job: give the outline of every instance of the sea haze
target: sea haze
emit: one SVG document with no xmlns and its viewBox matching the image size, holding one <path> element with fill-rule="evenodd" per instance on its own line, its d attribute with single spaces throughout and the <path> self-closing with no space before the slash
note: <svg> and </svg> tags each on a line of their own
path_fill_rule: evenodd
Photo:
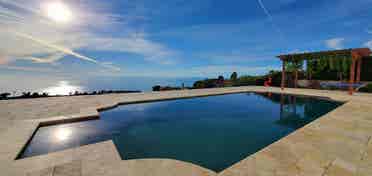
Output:
<svg viewBox="0 0 372 176">
<path fill-rule="evenodd" d="M 46 92 L 52 95 L 67 95 L 71 92 L 80 91 L 85 91 L 92 92 L 90 91 L 109 90 L 130 90 L 151 91 L 154 85 L 169 86 L 182 86 L 182 82 L 186 86 L 192 86 L 195 81 L 202 79 L 203 78 L 172 78 L 150 77 L 96 77 L 94 78 L 88 78 L 80 80 L 71 79 L 67 78 L 61 78 L 49 80 L 41 79 L 25 80 L 19 81 L 18 85 L 13 82 L 12 86 L 4 84 L 0 88 L 0 92 L 8 92 L 19 95 L 23 92 L 31 91 L 32 92 Z"/>
</svg>

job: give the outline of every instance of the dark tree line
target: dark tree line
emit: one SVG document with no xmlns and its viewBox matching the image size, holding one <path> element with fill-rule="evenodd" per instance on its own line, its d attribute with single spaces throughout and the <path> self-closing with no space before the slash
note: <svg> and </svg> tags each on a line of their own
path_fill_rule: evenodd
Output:
<svg viewBox="0 0 372 176">
<path fill-rule="evenodd" d="M 280 84 L 281 72 L 271 71 L 267 74 L 262 76 L 256 76 L 244 75 L 239 77 L 237 72 L 233 72 L 230 77 L 230 79 L 226 79 L 222 76 L 218 76 L 218 78 L 216 79 L 208 79 L 196 81 L 193 86 L 194 89 L 209 88 L 222 87 L 243 86 L 257 85 L 262 86 L 267 78 L 269 77 L 273 78 L 273 82 L 276 83 L 274 86 L 279 86 Z"/>
</svg>

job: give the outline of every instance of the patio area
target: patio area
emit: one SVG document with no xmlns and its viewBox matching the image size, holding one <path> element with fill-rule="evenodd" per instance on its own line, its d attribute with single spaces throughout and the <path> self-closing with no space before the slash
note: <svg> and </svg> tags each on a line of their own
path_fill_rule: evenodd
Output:
<svg viewBox="0 0 372 176">
<path fill-rule="evenodd" d="M 129 94 L 105 95 L 74 97 L 48 98 L 1 101 L 0 106 L 1 125 L 0 136 L 2 136 L 0 158 L 2 174 L 7 175 L 90 175 L 149 175 L 183 175 L 187 176 L 192 175 L 258 175 L 310 175 L 315 176 L 330 175 L 343 175 L 368 176 L 372 174 L 372 122 L 370 105 L 372 101 L 372 94 L 355 93 L 353 97 L 341 91 L 334 91 L 288 88 L 284 90 L 278 88 L 252 87 L 241 87 L 191 90 Z M 101 110 L 114 107 L 120 104 L 203 96 L 236 93 L 244 92 L 269 92 L 324 97 L 328 97 L 334 100 L 346 102 L 344 105 L 258 152 L 248 157 L 219 173 L 185 162 L 165 159 L 121 160 L 114 146 L 111 141 L 94 144 L 45 155 L 18 160 L 14 160 L 40 124 L 52 124 L 80 120 L 87 120 L 100 117 L 97 110 Z"/>
</svg>

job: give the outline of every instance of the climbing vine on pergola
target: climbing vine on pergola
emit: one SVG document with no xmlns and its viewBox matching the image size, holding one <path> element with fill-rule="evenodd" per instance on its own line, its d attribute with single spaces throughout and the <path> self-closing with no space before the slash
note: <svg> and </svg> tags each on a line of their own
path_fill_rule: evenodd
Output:
<svg viewBox="0 0 372 176">
<path fill-rule="evenodd" d="M 288 54 L 276 56 L 281 59 L 283 63 L 282 68 L 282 90 L 285 86 L 285 77 L 286 71 L 294 72 L 295 76 L 295 83 L 294 85 L 297 89 L 298 81 L 298 70 L 302 68 L 304 61 L 307 61 L 307 67 L 306 71 L 309 79 L 313 76 L 311 76 L 315 69 L 322 70 L 326 68 L 337 71 L 341 74 L 346 75 L 350 71 L 350 85 L 355 82 L 360 82 L 361 67 L 362 63 L 362 58 L 370 55 L 371 53 L 370 48 L 358 48 L 354 49 L 350 49 L 327 51 L 316 52 L 302 53 Z M 357 69 L 356 73 L 355 75 L 355 69 Z"/>
</svg>

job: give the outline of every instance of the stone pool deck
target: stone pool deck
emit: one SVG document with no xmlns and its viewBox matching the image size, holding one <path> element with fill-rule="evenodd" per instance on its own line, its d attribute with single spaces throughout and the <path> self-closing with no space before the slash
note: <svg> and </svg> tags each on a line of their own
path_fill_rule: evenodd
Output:
<svg viewBox="0 0 372 176">
<path fill-rule="evenodd" d="M 26 175 L 33 176 L 149 176 L 273 176 L 303 176 L 307 175 L 312 176 L 372 176 L 372 94 L 357 94 L 350 96 L 346 92 L 302 89 L 286 89 L 282 91 L 278 88 L 253 87 L 242 87 L 178 91 L 125 94 L 115 94 L 88 96 L 64 97 L 47 98 L 0 101 L 0 176 L 22 176 Z M 92 118 L 99 118 L 98 110 L 102 110 L 115 107 L 119 104 L 124 104 L 162 100 L 224 94 L 248 92 L 272 92 L 326 97 L 347 103 L 333 111 L 258 152 L 248 157 L 219 173 L 185 162 L 166 159 L 121 160 L 112 141 L 108 141 L 29 158 L 18 160 L 14 160 L 40 124 L 50 124 L 80 120 L 88 120 Z"/>
</svg>

